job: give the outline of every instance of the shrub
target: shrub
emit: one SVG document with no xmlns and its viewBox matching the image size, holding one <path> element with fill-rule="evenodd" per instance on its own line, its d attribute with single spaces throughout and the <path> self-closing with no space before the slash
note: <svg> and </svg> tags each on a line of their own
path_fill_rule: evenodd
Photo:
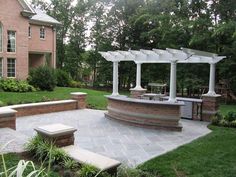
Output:
<svg viewBox="0 0 236 177">
<path fill-rule="evenodd" d="M 217 113 L 212 119 L 211 121 L 213 125 L 219 125 L 220 121 L 223 119 L 223 115 L 221 113 Z"/>
<path fill-rule="evenodd" d="M 82 165 L 81 169 L 77 172 L 77 176 L 80 177 L 92 177 L 96 176 L 99 172 L 100 171 L 96 168 L 90 165 Z"/>
<path fill-rule="evenodd" d="M 56 83 L 56 78 L 55 73 L 53 69 L 46 66 L 40 66 L 40 67 L 33 69 L 30 71 L 28 80 L 30 84 L 37 88 L 39 88 L 41 90 L 53 91 L 55 87 L 57 82 Z"/>
<path fill-rule="evenodd" d="M 227 120 L 223 119 L 219 122 L 219 125 L 227 127 L 228 125 L 229 127 L 229 122 Z"/>
<path fill-rule="evenodd" d="M 26 81 L 13 79 L 1 79 L 0 82 L 0 88 L 5 91 L 12 92 L 29 92 L 36 91 L 36 89 Z"/>
<path fill-rule="evenodd" d="M 87 85 L 85 83 L 78 81 L 71 80 L 69 86 L 73 88 L 79 88 L 84 87 Z"/>
<path fill-rule="evenodd" d="M 70 77 L 68 73 L 60 69 L 58 69 L 57 68 L 56 73 L 57 86 L 66 87 L 68 87 L 70 85 L 70 81 L 71 81 Z"/>
<path fill-rule="evenodd" d="M 65 169 L 73 169 L 71 170 L 78 168 L 78 163 L 74 160 L 69 158 L 65 158 L 63 161 L 63 164 L 62 164 Z"/>
<path fill-rule="evenodd" d="M 236 120 L 235 120 L 231 122 L 230 123 L 230 127 L 235 127 L 236 129 Z"/>
<path fill-rule="evenodd" d="M 226 120 L 230 122 L 235 121 L 236 119 L 236 112 L 228 112 L 226 116 L 225 117 Z"/>
</svg>

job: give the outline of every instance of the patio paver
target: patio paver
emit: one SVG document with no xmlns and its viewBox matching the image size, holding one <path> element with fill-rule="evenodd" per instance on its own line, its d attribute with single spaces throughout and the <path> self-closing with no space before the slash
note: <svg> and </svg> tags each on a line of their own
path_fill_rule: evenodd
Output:
<svg viewBox="0 0 236 177">
<path fill-rule="evenodd" d="M 149 159 L 167 152 L 174 149 L 195 139 L 209 133 L 210 131 L 207 127 L 208 123 L 199 121 L 181 120 L 183 127 L 182 132 L 173 132 L 161 130 L 153 130 L 130 126 L 122 124 L 113 120 L 106 119 L 104 116 L 105 111 L 85 109 L 83 110 L 78 110 L 30 116 L 17 118 L 17 131 L 30 137 L 35 136 L 34 128 L 40 126 L 55 123 L 60 123 L 74 127 L 79 130 L 75 133 L 75 144 L 83 148 L 109 157 L 118 160 L 131 166 L 135 166 Z"/>
</svg>

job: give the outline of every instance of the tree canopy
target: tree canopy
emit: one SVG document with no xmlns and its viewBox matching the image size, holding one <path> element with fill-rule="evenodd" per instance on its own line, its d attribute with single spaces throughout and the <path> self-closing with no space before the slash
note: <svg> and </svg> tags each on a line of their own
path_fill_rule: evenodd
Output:
<svg viewBox="0 0 236 177">
<path fill-rule="evenodd" d="M 89 71 L 92 76 L 94 82 L 110 85 L 112 78 L 112 65 L 101 57 L 97 51 L 161 48 L 159 49 L 184 47 L 212 52 L 228 57 L 217 65 L 217 81 L 224 80 L 236 93 L 236 5 L 235 0 L 196 0 L 192 1 L 186 0 L 77 0 L 75 4 L 70 0 L 51 0 L 50 4 L 40 0 L 33 0 L 33 4 L 42 8 L 50 15 L 62 22 L 63 26 L 58 29 L 57 42 L 57 66 L 69 72 L 74 79 L 82 79 L 83 73 Z M 195 89 L 208 84 L 209 65 L 205 64 L 180 64 L 178 67 L 177 83 L 180 90 L 186 89 Z M 168 83 L 169 77 L 169 64 L 144 64 L 142 71 L 142 80 L 143 84 L 156 81 Z M 129 88 L 135 81 L 135 75 L 136 67 L 134 63 L 130 62 L 121 62 L 119 69 L 120 73 L 119 78 L 121 87 Z"/>
</svg>

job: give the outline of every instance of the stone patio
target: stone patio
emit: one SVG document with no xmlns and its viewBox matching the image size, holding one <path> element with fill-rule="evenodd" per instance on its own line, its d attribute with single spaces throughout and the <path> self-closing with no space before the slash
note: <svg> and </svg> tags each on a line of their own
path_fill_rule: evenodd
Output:
<svg viewBox="0 0 236 177">
<path fill-rule="evenodd" d="M 115 121 L 106 119 L 104 116 L 105 111 L 85 109 L 83 110 L 78 110 L 30 116 L 17 118 L 17 125 L 16 127 L 17 133 L 9 129 L 0 129 L 0 145 L 12 139 L 15 139 L 14 143 L 8 146 L 5 151 L 10 152 L 18 151 L 22 150 L 22 145 L 28 138 L 32 137 L 35 133 L 33 129 L 38 126 L 54 123 L 61 123 L 72 126 L 79 130 L 75 133 L 75 144 L 80 146 L 82 148 L 113 158 L 131 166 L 135 166 L 145 161 L 154 157 L 165 153 L 211 132 L 207 127 L 208 123 L 204 122 L 187 120 L 181 120 L 183 127 L 183 132 L 173 132 L 157 130 L 152 130 L 125 125 Z"/>
</svg>

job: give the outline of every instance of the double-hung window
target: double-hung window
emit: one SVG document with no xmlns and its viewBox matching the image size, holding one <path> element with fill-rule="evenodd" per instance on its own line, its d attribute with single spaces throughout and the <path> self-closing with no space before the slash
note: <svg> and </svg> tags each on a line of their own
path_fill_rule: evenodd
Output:
<svg viewBox="0 0 236 177">
<path fill-rule="evenodd" d="M 3 52 L 3 27 L 0 21 L 0 52 Z"/>
<path fill-rule="evenodd" d="M 16 51 L 16 32 L 14 31 L 8 31 L 8 39 L 7 48 L 7 52 L 11 52 L 15 53 Z"/>
<path fill-rule="evenodd" d="M 16 77 L 16 59 L 14 58 L 8 58 L 7 61 L 7 77 Z"/>
<path fill-rule="evenodd" d="M 45 39 L 45 28 L 42 26 L 40 29 L 40 39 Z"/>
</svg>

